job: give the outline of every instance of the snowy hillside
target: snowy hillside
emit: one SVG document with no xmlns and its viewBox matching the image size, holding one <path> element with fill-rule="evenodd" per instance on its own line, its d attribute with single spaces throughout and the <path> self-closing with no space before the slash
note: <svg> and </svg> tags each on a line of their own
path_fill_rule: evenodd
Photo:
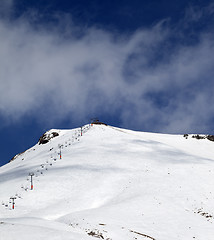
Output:
<svg viewBox="0 0 214 240">
<path fill-rule="evenodd" d="M 81 136 L 80 128 L 69 130 L 51 130 L 43 137 L 43 141 L 21 154 L 16 156 L 13 161 L 0 168 L 0 240 L 42 240 L 85 240 L 94 239 L 117 240 L 154 240 L 188 240 L 192 239 L 203 240 L 214 240 L 214 142 L 205 139 L 185 138 L 181 135 L 170 135 L 138 132 L 101 125 L 85 125 Z M 11 197 L 15 197 L 15 203 L 14 208 Z M 31 191 L 31 172 L 33 184 Z"/>
</svg>

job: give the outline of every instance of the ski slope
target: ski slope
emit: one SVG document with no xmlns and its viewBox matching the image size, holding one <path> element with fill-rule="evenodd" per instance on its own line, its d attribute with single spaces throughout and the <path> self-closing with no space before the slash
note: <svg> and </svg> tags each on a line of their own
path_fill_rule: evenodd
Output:
<svg viewBox="0 0 214 240">
<path fill-rule="evenodd" d="M 214 143 L 206 139 L 199 140 L 190 137 L 186 139 L 181 135 L 173 135 L 139 132 L 102 125 L 85 125 L 81 136 L 80 128 L 69 130 L 50 130 L 47 134 L 56 133 L 60 135 L 53 138 L 46 144 L 37 144 L 20 155 L 16 156 L 15 160 L 1 167 L 0 174 L 0 240 L 41 240 L 86 240 L 90 239 L 121 240 L 130 240 L 134 239 L 143 240 L 188 240 L 192 239 L 203 240 L 214 240 Z M 31 179 L 28 174 L 33 172 L 33 190 L 31 190 Z M 14 209 L 12 207 L 11 197 L 16 197 Z"/>
</svg>

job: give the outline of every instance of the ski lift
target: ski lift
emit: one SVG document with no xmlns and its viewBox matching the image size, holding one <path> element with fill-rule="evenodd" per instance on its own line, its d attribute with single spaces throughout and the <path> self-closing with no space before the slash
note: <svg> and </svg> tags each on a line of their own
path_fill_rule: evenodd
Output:
<svg viewBox="0 0 214 240">
<path fill-rule="evenodd" d="M 91 125 L 95 124 L 99 125 L 103 125 L 107 126 L 108 125 L 102 122 L 100 122 L 98 118 L 94 118 L 92 119 L 91 120 Z"/>
</svg>

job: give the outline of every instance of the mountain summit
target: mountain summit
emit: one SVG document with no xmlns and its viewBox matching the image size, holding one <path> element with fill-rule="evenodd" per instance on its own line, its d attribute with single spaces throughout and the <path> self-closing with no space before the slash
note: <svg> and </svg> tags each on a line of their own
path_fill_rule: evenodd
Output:
<svg viewBox="0 0 214 240">
<path fill-rule="evenodd" d="M 118 240 L 149 240 L 188 240 L 192 239 L 203 240 L 214 240 L 214 143 L 206 138 L 200 139 L 175 135 L 139 132 L 117 128 L 101 124 L 93 124 L 70 130 L 50 130 L 42 136 L 37 144 L 23 153 L 18 155 L 9 163 L 0 168 L 0 240 L 21 240 L 87 240 L 91 239 Z"/>
</svg>

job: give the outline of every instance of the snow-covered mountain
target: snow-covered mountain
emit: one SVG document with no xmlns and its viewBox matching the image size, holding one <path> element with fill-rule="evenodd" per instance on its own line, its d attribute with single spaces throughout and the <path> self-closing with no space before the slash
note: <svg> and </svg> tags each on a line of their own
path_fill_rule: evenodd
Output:
<svg viewBox="0 0 214 240">
<path fill-rule="evenodd" d="M 82 128 L 82 137 L 80 128 L 69 130 L 51 130 L 44 135 L 36 145 L 25 152 L 17 156 L 9 163 L 0 168 L 0 240 L 42 240 L 87 240 L 91 239 L 120 240 L 146 239 L 167 240 L 214 240 L 214 142 L 204 139 L 197 139 L 190 136 L 158 134 L 132 131 L 103 125 L 87 125 Z M 33 187 L 31 191 L 31 178 L 28 174 L 32 174 Z M 15 197 L 14 210 L 11 197 Z"/>
</svg>

